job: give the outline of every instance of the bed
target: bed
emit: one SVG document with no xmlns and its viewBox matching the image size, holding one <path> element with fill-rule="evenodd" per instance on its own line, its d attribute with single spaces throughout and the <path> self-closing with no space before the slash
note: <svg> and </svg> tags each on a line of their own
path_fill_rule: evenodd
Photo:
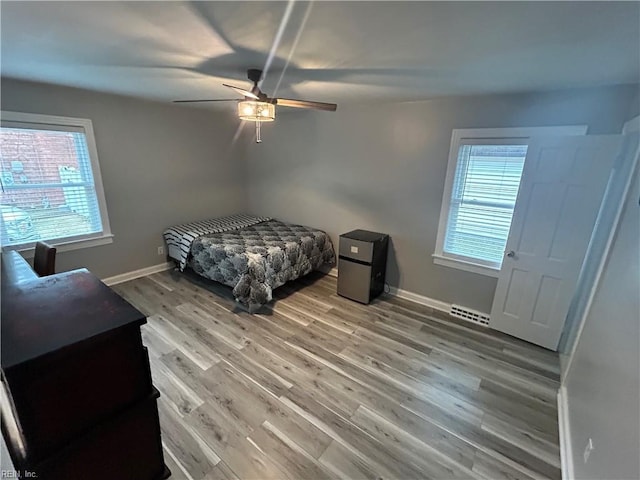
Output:
<svg viewBox="0 0 640 480">
<path fill-rule="evenodd" d="M 335 252 L 330 238 L 324 231 L 301 225 L 290 224 L 267 217 L 259 217 L 248 215 L 235 215 L 175 226 L 163 232 L 169 256 L 174 259 L 181 271 L 188 267 L 201 276 L 216 281 L 233 288 L 234 298 L 253 311 L 272 300 L 272 291 L 283 284 L 326 266 L 335 265 Z"/>
</svg>

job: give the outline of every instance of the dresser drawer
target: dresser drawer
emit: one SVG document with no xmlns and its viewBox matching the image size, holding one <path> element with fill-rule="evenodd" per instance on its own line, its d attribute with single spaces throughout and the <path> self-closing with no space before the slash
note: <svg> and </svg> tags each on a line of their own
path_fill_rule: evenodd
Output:
<svg viewBox="0 0 640 480">
<path fill-rule="evenodd" d="M 86 435 L 78 439 L 59 453 L 32 468 L 41 479 L 54 480 L 157 480 L 167 477 L 169 473 L 164 464 L 157 408 L 158 392 L 154 389 L 152 394 L 145 399 L 119 415 L 98 426 Z"/>
<path fill-rule="evenodd" d="M 74 345 L 55 354 L 5 371 L 5 384 L 12 402 L 11 409 L 21 432 L 24 448 L 21 460 L 32 464 L 43 459 L 104 419 L 147 397 L 152 391 L 151 377 L 147 352 L 142 344 L 139 327 L 133 325 L 118 329 Z"/>
</svg>

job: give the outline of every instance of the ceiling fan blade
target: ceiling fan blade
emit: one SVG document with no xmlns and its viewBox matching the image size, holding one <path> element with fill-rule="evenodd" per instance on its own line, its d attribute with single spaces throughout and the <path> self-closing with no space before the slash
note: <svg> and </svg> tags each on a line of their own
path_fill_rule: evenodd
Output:
<svg viewBox="0 0 640 480">
<path fill-rule="evenodd" d="M 236 102 L 239 100 L 235 99 L 202 99 L 198 100 L 174 100 L 173 103 L 187 103 L 206 102 L 229 102 L 231 101 Z"/>
<path fill-rule="evenodd" d="M 223 84 L 223 86 L 227 87 L 232 89 L 241 95 L 252 98 L 259 100 L 259 96 L 248 90 L 238 87 L 226 84 Z"/>
<path fill-rule="evenodd" d="M 282 98 L 273 99 L 276 105 L 289 107 L 300 108 L 315 109 L 329 111 L 336 111 L 337 107 L 337 104 L 302 100 Z"/>
</svg>

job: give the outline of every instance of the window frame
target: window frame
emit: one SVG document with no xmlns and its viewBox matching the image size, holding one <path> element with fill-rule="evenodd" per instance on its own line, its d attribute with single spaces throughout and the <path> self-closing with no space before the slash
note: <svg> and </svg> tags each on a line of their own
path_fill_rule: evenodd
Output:
<svg viewBox="0 0 640 480">
<path fill-rule="evenodd" d="M 59 252 L 74 250 L 112 243 L 114 236 L 111 231 L 101 172 L 92 121 L 90 119 L 8 111 L 0 111 L 0 126 L 8 128 L 20 128 L 20 125 L 41 126 L 43 131 L 48 126 L 70 127 L 83 130 L 85 136 L 98 206 L 101 218 L 102 230 L 95 233 L 43 240 L 55 246 Z M 14 250 L 25 252 L 27 258 L 31 258 L 34 252 L 35 242 L 29 242 L 20 244 L 2 246 L 2 250 Z"/>
<path fill-rule="evenodd" d="M 500 144 L 529 144 L 532 137 L 545 136 L 570 136 L 583 135 L 587 133 L 588 125 L 572 125 L 570 126 L 527 127 L 484 128 L 464 129 L 453 129 L 451 140 L 444 188 L 438 227 L 435 252 L 431 255 L 435 264 L 492 277 L 498 277 L 500 269 L 496 267 L 483 264 L 481 259 L 474 260 L 453 254 L 444 252 L 444 244 L 449 218 L 452 197 L 452 193 L 458 161 L 459 151 L 461 144 L 472 144 L 471 141 L 477 141 L 478 145 L 495 143 Z"/>
</svg>

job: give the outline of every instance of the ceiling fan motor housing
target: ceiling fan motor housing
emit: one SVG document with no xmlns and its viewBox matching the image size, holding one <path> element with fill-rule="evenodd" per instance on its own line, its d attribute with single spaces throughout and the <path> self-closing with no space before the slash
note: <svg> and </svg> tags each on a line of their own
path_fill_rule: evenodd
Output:
<svg viewBox="0 0 640 480">
<path fill-rule="evenodd" d="M 248 79 L 254 83 L 255 84 L 256 84 L 261 80 L 263 71 L 259 69 L 248 69 L 247 74 Z"/>
<path fill-rule="evenodd" d="M 258 82 L 260 81 L 262 77 L 263 71 L 259 69 L 247 69 L 247 78 L 255 84 L 253 86 L 250 92 L 257 96 L 259 100 L 263 101 L 267 101 L 267 95 L 262 92 L 258 86 Z"/>
</svg>

